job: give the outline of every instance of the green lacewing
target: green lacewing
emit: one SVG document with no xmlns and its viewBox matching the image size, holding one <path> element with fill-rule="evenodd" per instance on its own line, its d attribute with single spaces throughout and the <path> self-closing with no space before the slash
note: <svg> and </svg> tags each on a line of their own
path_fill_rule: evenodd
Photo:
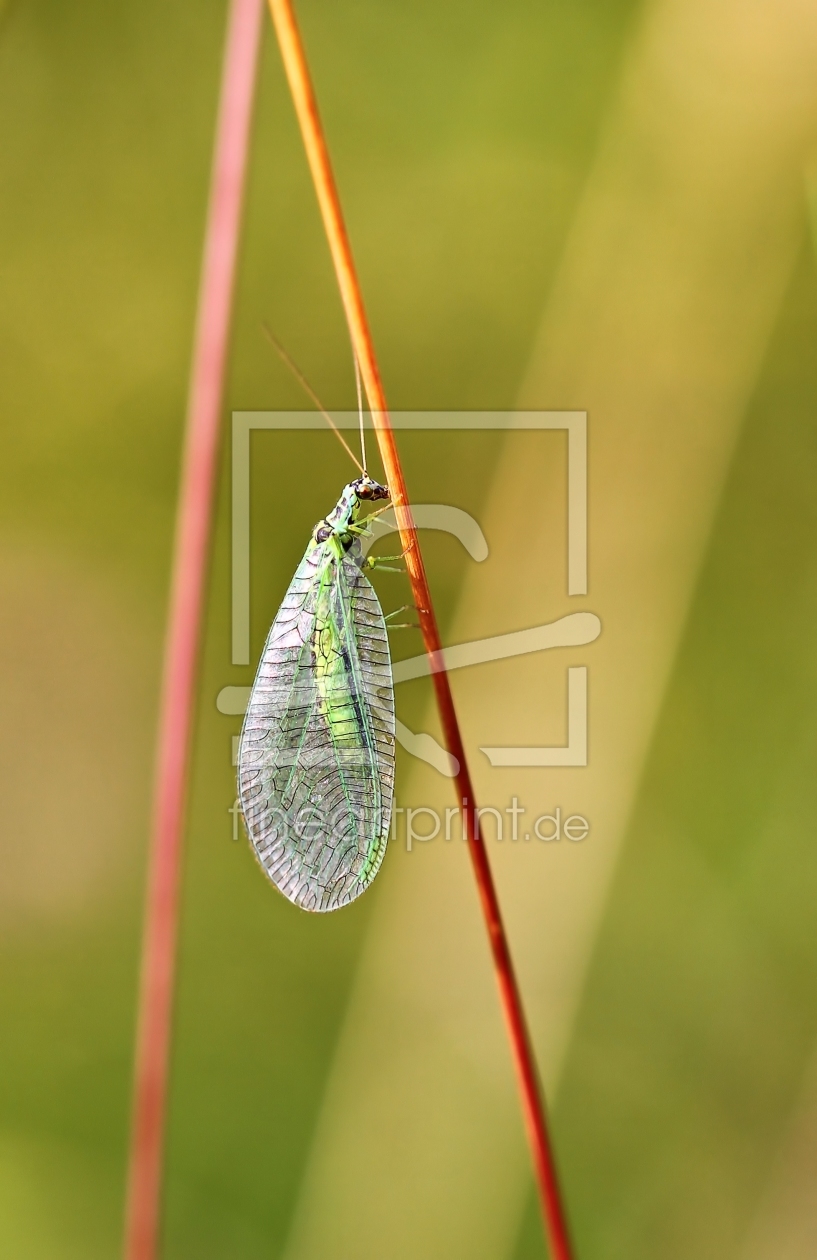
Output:
<svg viewBox="0 0 817 1260">
<path fill-rule="evenodd" d="M 345 487 L 335 508 L 315 528 L 268 635 L 251 692 L 240 739 L 238 762 L 238 790 L 245 823 L 255 854 L 269 878 L 288 899 L 305 910 L 323 912 L 338 909 L 357 898 L 375 878 L 385 852 L 392 813 L 395 752 L 395 726 L 392 670 L 385 620 L 377 597 L 364 571 L 372 564 L 364 557 L 361 538 L 368 530 L 360 515 L 363 504 L 389 498 L 387 489 L 365 474 Z"/>
</svg>

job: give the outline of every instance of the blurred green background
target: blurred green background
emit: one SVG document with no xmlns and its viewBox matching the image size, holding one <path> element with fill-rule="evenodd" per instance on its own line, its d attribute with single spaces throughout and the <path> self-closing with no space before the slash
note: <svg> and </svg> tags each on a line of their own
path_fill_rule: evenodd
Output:
<svg viewBox="0 0 817 1260">
<path fill-rule="evenodd" d="M 569 772 L 576 801 L 598 771 L 586 863 L 599 862 L 580 943 L 560 946 L 537 902 L 518 900 L 508 873 L 508 913 L 549 1089 L 568 1204 L 581 1260 L 805 1260 L 817 1253 L 813 1182 L 817 1169 L 817 778 L 817 287 L 809 222 L 808 167 L 817 127 L 817 19 L 805 5 L 575 0 L 304 4 L 299 6 L 391 404 L 395 409 L 589 408 L 591 473 L 590 608 L 602 614 L 610 653 L 591 662 L 591 767 Z M 0 19 L 0 376 L 4 442 L 0 469 L 2 873 L 0 877 L 0 1253 L 16 1260 L 94 1260 L 119 1254 L 151 764 L 178 467 L 225 16 L 223 2 L 7 0 Z M 252 678 L 229 664 L 229 410 L 302 407 L 304 403 L 259 332 L 269 321 L 330 407 L 352 407 L 354 386 L 342 316 L 274 41 L 266 31 L 236 313 L 190 806 L 164 1224 L 167 1259 L 439 1255 L 530 1260 L 545 1255 L 509 1082 L 500 1108 L 523 1156 L 505 1167 L 498 1120 L 474 1087 L 460 1144 L 434 1125 L 441 1078 L 427 1071 L 429 1158 L 440 1156 L 441 1209 L 418 1199 L 367 1227 L 368 1201 L 397 1194 L 398 1173 L 363 1162 L 353 1235 L 318 1245 L 325 1101 L 360 1009 L 350 1000 L 410 862 L 395 850 L 370 894 L 338 916 L 303 917 L 267 886 L 243 841 L 232 842 L 230 742 L 239 722 L 216 713 L 217 690 Z M 562 596 L 564 534 L 553 533 L 545 593 L 528 619 L 518 610 L 542 576 L 531 560 L 536 522 L 563 505 L 561 447 L 415 433 L 402 446 L 415 500 L 452 503 L 493 524 L 497 547 L 479 595 L 494 634 L 574 609 Z M 331 435 L 296 433 L 253 438 L 253 649 L 256 653 L 314 521 L 333 504 L 350 469 Z M 467 558 L 452 540 L 433 535 L 426 551 L 444 637 L 470 638 Z M 536 659 L 516 700 L 560 742 L 564 699 L 544 699 Z M 394 983 L 421 986 L 438 965 L 432 903 L 427 954 L 395 964 Z M 401 693 L 399 714 L 414 730 L 431 721 L 424 684 Z M 471 1145 L 496 1154 L 496 1181 L 470 1182 L 464 1170 Z M 575 979 L 563 1005 L 536 978 L 543 957 Z M 665 540 L 654 556 L 605 550 L 632 523 L 640 538 Z M 404 1137 L 384 1101 L 375 1117 L 397 1162 Z M 608 688 L 629 678 L 644 703 L 620 714 Z M 465 854 L 459 851 L 469 933 L 479 932 Z M 387 607 L 406 601 L 401 577 L 384 575 L 378 586 Z M 400 761 L 399 800 L 421 800 L 410 765 Z M 489 702 L 477 678 L 462 702 L 478 718 Z M 547 773 L 525 771 L 521 791 L 550 791 Z M 525 469 L 546 458 L 553 466 L 539 491 Z M 640 592 L 637 614 L 617 607 L 616 591 Z M 633 749 L 625 773 L 614 773 L 618 743 Z M 539 1032 L 562 1020 L 559 1051 Z M 422 852 L 432 885 L 439 848 Z M 410 632 L 396 654 L 420 651 Z"/>
</svg>

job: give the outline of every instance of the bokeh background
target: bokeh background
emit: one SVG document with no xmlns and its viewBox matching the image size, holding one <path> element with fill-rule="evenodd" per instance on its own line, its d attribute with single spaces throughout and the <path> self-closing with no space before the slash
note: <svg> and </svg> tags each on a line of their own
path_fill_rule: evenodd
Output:
<svg viewBox="0 0 817 1260">
<path fill-rule="evenodd" d="M 477 567 L 451 538 L 428 536 L 427 557 L 445 639 L 454 642 L 522 628 L 586 607 L 603 618 L 595 645 L 463 671 L 454 680 L 482 801 L 586 814 L 592 830 L 582 845 L 490 842 L 549 1098 L 569 1210 L 581 1260 L 805 1260 L 817 1254 L 817 845 L 817 277 L 814 266 L 817 12 L 808 0 L 507 0 L 304 3 L 300 10 L 392 406 L 405 409 L 587 408 L 590 418 L 590 586 L 586 600 L 565 595 L 565 447 L 559 434 L 406 435 L 403 458 L 415 500 L 456 504 L 479 519 L 492 551 Z M 15 1260 L 103 1260 L 120 1246 L 152 751 L 177 477 L 225 16 L 224 0 L 7 1 L 0 12 L 0 347 L 3 442 L 0 475 L 1 862 L 0 1251 Z M 259 331 L 268 320 L 332 408 L 354 404 L 347 337 L 274 42 L 266 32 L 235 324 L 190 807 L 164 1225 L 167 1260 L 448 1257 L 541 1260 L 544 1254 L 516 1100 L 466 853 L 458 842 L 392 847 L 372 892 L 344 913 L 311 919 L 277 897 L 232 829 L 231 741 L 239 721 L 216 712 L 218 689 L 252 680 L 229 662 L 229 410 L 302 407 L 304 403 Z M 313 523 L 333 503 L 350 467 L 329 433 L 262 434 L 253 439 L 253 648 L 256 653 Z M 491 770 L 480 745 L 564 742 L 566 666 L 589 666 L 590 762 L 583 770 Z M 399 762 L 398 803 L 446 807 L 450 785 L 406 758 Z M 412 729 L 436 730 L 426 683 L 401 688 L 398 713 Z M 404 578 L 386 573 L 378 584 L 386 607 L 405 603 Z M 395 640 L 396 656 L 420 650 L 409 630 Z"/>
</svg>

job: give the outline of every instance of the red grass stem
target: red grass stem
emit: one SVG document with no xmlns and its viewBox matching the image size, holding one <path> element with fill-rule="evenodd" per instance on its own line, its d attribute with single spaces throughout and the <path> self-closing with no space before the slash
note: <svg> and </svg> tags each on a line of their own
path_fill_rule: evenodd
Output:
<svg viewBox="0 0 817 1260">
<path fill-rule="evenodd" d="M 126 1260 L 154 1260 L 158 1253 L 162 1173 L 179 909 L 180 873 L 188 769 L 207 569 L 214 504 L 221 412 L 258 55 L 262 30 L 263 0 L 231 0 L 227 31 L 186 424 L 161 696 L 151 843 L 141 971 L 124 1253 Z"/>
<path fill-rule="evenodd" d="M 306 58 L 290 0 L 268 0 L 315 187 L 354 348 L 360 366 L 403 547 L 426 649 L 436 667 L 432 675 L 446 746 L 459 765 L 456 784 L 515 1064 L 552 1260 L 571 1260 L 572 1252 L 558 1182 L 538 1075 L 492 874 L 475 807 L 475 798 L 447 672 L 440 668 L 442 648 L 427 579 L 359 285 Z"/>
</svg>

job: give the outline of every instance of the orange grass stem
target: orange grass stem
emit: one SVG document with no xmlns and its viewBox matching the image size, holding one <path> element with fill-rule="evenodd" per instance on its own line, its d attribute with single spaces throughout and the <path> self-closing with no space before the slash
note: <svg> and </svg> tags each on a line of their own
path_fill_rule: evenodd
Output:
<svg viewBox="0 0 817 1260">
<path fill-rule="evenodd" d="M 353 345 L 363 379 L 403 547 L 425 645 L 433 667 L 432 675 L 446 746 L 459 765 L 456 784 L 515 1064 L 552 1260 L 571 1260 L 572 1254 L 537 1070 L 484 840 L 480 830 L 473 789 L 434 612 L 433 605 L 372 340 L 306 58 L 290 0 L 268 0 L 315 187 Z"/>
<path fill-rule="evenodd" d="M 158 1253 L 162 1174 L 178 927 L 181 859 L 188 769 L 215 490 L 220 422 L 259 45 L 263 27 L 263 0 L 231 0 L 228 20 L 183 453 L 161 696 L 138 1014 L 133 1115 L 130 1145 L 124 1253 L 126 1260 L 154 1260 Z"/>
</svg>

